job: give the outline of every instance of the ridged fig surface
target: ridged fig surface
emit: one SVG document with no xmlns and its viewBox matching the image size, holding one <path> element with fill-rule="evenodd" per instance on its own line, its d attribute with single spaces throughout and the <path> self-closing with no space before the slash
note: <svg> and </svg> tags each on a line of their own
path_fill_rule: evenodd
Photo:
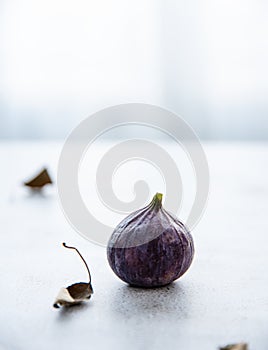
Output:
<svg viewBox="0 0 268 350">
<path fill-rule="evenodd" d="M 176 217 L 165 210 L 162 206 L 162 194 L 156 194 L 150 204 L 144 208 L 133 213 L 126 217 L 115 229 L 108 243 L 107 252 L 108 261 L 115 274 L 122 280 L 130 285 L 144 287 L 154 287 L 166 285 L 181 277 L 188 269 L 192 263 L 194 252 L 193 238 L 186 228 Z"/>
</svg>

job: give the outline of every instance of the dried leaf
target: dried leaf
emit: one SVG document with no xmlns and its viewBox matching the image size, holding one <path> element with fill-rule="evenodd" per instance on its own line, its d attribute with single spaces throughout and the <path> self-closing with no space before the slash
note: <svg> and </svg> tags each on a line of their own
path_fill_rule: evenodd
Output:
<svg viewBox="0 0 268 350">
<path fill-rule="evenodd" d="M 225 347 L 220 347 L 220 350 L 248 350 L 248 346 L 247 343 L 237 343 L 239 344 L 234 344 L 223 346 Z"/>
<path fill-rule="evenodd" d="M 67 246 L 64 242 L 63 246 L 70 249 L 74 249 L 78 254 L 84 263 L 86 267 L 89 277 L 89 281 L 88 283 L 82 282 L 76 283 L 71 285 L 66 288 L 61 288 L 59 292 L 53 305 L 55 308 L 59 308 L 61 306 L 69 306 L 81 303 L 82 302 L 90 299 L 92 294 L 93 294 L 93 289 L 91 283 L 91 275 L 88 266 L 86 262 L 78 250 L 74 247 Z"/>
<path fill-rule="evenodd" d="M 44 169 L 30 180 L 26 182 L 24 182 L 24 185 L 31 188 L 31 189 L 38 190 L 39 190 L 45 186 L 45 185 L 53 183 L 50 177 L 46 168 L 44 168 Z"/>
</svg>

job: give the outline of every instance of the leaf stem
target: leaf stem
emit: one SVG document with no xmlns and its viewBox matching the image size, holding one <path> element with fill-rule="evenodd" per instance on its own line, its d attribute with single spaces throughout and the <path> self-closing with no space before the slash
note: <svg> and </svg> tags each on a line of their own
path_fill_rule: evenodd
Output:
<svg viewBox="0 0 268 350">
<path fill-rule="evenodd" d="M 86 267 L 89 277 L 89 283 L 91 283 L 91 276 L 89 268 L 85 260 L 81 254 L 78 250 L 77 248 L 69 246 L 66 245 L 66 243 L 62 243 L 62 245 L 66 248 L 75 250 L 78 254 L 84 263 L 84 264 Z"/>
</svg>

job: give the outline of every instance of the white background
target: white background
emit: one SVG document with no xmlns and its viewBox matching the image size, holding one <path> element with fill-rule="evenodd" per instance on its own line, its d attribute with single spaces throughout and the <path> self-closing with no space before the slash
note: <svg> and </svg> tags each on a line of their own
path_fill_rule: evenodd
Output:
<svg viewBox="0 0 268 350">
<path fill-rule="evenodd" d="M 95 111 L 114 104 L 130 102 L 144 102 L 160 105 L 181 114 L 192 126 L 202 139 L 242 139 L 248 140 L 268 139 L 268 100 L 266 96 L 268 85 L 267 63 L 268 59 L 267 22 L 268 3 L 263 0 L 178 0 L 138 0 L 134 1 L 84 0 L 1 0 L 0 5 L 0 137 L 10 139 L 64 138 L 83 119 Z"/>
</svg>

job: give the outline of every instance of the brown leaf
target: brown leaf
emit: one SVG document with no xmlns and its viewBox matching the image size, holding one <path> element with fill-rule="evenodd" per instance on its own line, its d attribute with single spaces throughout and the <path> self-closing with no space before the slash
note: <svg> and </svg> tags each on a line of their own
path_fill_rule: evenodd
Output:
<svg viewBox="0 0 268 350">
<path fill-rule="evenodd" d="M 248 350 L 248 346 L 247 343 L 237 343 L 239 344 L 234 344 L 223 346 L 225 347 L 221 347 L 218 349 L 223 350 Z"/>
<path fill-rule="evenodd" d="M 44 169 L 30 180 L 26 182 L 24 182 L 24 185 L 31 188 L 32 189 L 39 190 L 43 187 L 48 184 L 52 184 L 53 183 L 50 177 L 46 168 L 44 168 Z"/>
<path fill-rule="evenodd" d="M 70 295 L 73 299 L 85 299 L 90 298 L 90 297 L 93 292 L 93 290 L 91 284 L 89 283 L 79 282 L 81 283 L 76 283 L 68 287 L 67 288 Z"/>
<path fill-rule="evenodd" d="M 89 277 L 89 283 L 83 282 L 76 283 L 71 285 L 66 288 L 61 288 L 59 292 L 53 305 L 55 308 L 59 308 L 61 306 L 69 306 L 81 303 L 82 302 L 90 299 L 92 294 L 93 294 L 93 289 L 91 283 L 91 275 L 88 266 L 86 262 L 80 253 L 76 248 L 67 246 L 64 242 L 63 246 L 70 249 L 74 249 L 79 255 L 82 260 L 86 266 Z"/>
</svg>

